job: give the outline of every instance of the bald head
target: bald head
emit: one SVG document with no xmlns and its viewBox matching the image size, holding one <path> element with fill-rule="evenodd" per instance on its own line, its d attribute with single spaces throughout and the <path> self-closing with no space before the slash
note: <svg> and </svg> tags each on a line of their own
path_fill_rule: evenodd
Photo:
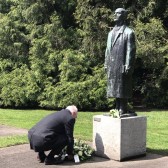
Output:
<svg viewBox="0 0 168 168">
<path fill-rule="evenodd" d="M 114 21 L 119 22 L 125 21 L 127 17 L 127 10 L 126 10 L 123 8 L 117 8 L 115 11 L 114 17 Z"/>
<path fill-rule="evenodd" d="M 114 11 L 116 12 L 127 13 L 127 12 L 128 11 L 123 8 L 118 8 Z"/>
<path fill-rule="evenodd" d="M 77 108 L 75 105 L 70 105 L 72 106 L 67 106 L 66 109 L 68 109 L 71 113 L 73 118 L 77 118 L 78 109 Z"/>
</svg>

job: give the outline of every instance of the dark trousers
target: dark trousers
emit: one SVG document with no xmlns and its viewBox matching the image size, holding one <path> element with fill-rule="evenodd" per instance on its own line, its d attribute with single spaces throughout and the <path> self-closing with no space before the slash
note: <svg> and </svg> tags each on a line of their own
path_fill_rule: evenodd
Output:
<svg viewBox="0 0 168 168">
<path fill-rule="evenodd" d="M 68 139 L 66 135 L 59 135 L 53 142 L 53 144 L 51 146 L 51 152 L 49 152 L 53 155 L 59 155 L 64 147 L 68 145 Z"/>
</svg>

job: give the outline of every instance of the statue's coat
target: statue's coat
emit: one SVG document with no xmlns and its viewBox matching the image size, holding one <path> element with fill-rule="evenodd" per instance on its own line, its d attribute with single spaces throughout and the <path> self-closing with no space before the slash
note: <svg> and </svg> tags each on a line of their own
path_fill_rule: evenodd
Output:
<svg viewBox="0 0 168 168">
<path fill-rule="evenodd" d="M 136 50 L 135 39 L 134 31 L 126 26 L 127 25 L 123 25 L 117 32 L 114 36 L 114 29 L 109 32 L 107 42 L 107 46 L 105 56 L 105 67 L 107 70 L 107 97 L 124 98 L 128 98 L 132 97 L 132 74 L 134 67 L 134 63 Z"/>
</svg>

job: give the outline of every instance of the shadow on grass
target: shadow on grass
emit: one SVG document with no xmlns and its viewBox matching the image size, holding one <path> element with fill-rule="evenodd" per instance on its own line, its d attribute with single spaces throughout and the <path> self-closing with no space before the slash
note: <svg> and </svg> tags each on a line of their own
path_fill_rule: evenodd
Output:
<svg viewBox="0 0 168 168">
<path fill-rule="evenodd" d="M 147 148 L 147 152 L 149 153 L 161 155 L 166 156 L 168 156 L 168 149 L 155 149 Z"/>
</svg>

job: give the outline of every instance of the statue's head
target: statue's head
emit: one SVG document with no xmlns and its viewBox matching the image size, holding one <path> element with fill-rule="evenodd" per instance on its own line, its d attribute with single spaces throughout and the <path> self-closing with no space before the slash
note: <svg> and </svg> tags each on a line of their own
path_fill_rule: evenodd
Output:
<svg viewBox="0 0 168 168">
<path fill-rule="evenodd" d="M 115 10 L 114 17 L 114 21 L 117 22 L 122 22 L 126 20 L 127 18 L 127 10 L 126 10 L 123 8 L 118 8 Z"/>
</svg>

